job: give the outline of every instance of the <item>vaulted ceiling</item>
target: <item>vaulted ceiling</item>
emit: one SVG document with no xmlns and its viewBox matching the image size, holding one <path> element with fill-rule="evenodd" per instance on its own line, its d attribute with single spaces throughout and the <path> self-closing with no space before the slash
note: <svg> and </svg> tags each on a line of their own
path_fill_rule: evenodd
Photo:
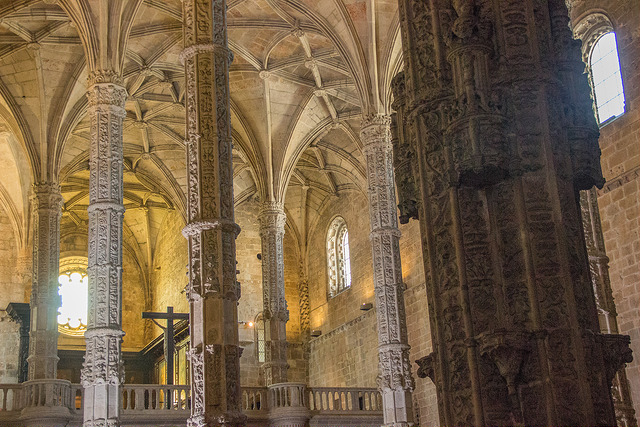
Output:
<svg viewBox="0 0 640 427">
<path fill-rule="evenodd" d="M 234 146 L 234 185 L 236 204 L 256 195 L 262 200 L 286 201 L 290 230 L 302 235 L 331 198 L 350 191 L 365 191 L 364 165 L 358 133 L 363 114 L 388 113 L 390 100 L 389 83 L 401 63 L 396 0 L 228 0 L 229 45 L 235 56 L 230 71 L 231 106 Z M 60 182 L 64 199 L 63 228 L 83 229 L 87 222 L 89 122 L 86 116 L 87 33 L 68 12 L 81 3 L 94 4 L 111 0 L 8 0 L 0 3 L 0 149 L 12 158 L 0 179 L 0 201 L 7 211 L 13 209 L 16 224 L 26 233 L 29 185 L 35 181 L 54 180 Z M 122 73 L 128 93 L 124 129 L 125 183 L 125 234 L 142 266 L 151 268 L 158 232 L 167 211 L 174 209 L 185 214 L 186 176 L 184 146 L 184 69 L 178 58 L 183 47 L 181 0 L 138 0 L 128 35 Z M 115 27 L 106 31 L 125 31 Z"/>
</svg>

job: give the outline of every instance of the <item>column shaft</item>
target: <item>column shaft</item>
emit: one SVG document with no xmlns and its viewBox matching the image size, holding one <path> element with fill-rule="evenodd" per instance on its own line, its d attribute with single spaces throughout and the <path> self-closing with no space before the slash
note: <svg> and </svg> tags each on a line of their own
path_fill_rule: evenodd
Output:
<svg viewBox="0 0 640 427">
<path fill-rule="evenodd" d="M 415 187 L 421 195 L 418 200 L 434 353 L 421 360 L 419 374 L 433 378 L 437 391 L 442 425 L 615 425 L 609 385 L 615 371 L 629 358 L 627 337 L 600 334 L 580 216 L 578 191 L 602 184 L 595 121 L 588 102 L 588 86 L 583 74 L 579 47 L 572 39 L 564 0 L 523 1 L 517 0 L 401 0 L 399 4 L 405 63 L 405 75 L 393 84 L 403 131 L 397 132 L 415 155 L 409 170 L 417 172 Z M 401 200 L 413 200 L 410 192 Z"/>
<path fill-rule="evenodd" d="M 58 360 L 57 351 L 58 327 L 57 318 L 60 305 L 60 297 L 58 291 L 60 225 L 61 211 L 63 201 L 60 192 L 60 188 L 56 183 L 42 182 L 34 185 L 33 190 L 33 218 L 34 222 L 33 253 L 33 274 L 32 291 L 30 304 L 31 312 L 31 323 L 29 345 L 28 368 L 28 380 L 57 379 L 57 364 Z"/>
<path fill-rule="evenodd" d="M 82 382 L 84 389 L 84 427 L 103 427 L 118 425 L 121 406 L 121 387 L 124 376 L 121 354 L 122 330 L 122 226 L 124 210 L 123 200 L 123 124 L 127 92 L 114 72 L 94 72 L 90 74 L 87 94 L 89 102 L 88 114 L 91 122 L 89 197 L 88 248 L 88 278 L 89 282 L 88 325 L 85 335 L 86 350 L 82 375 Z"/>
<path fill-rule="evenodd" d="M 286 217 L 282 204 L 275 202 L 264 202 L 259 214 L 262 249 L 263 306 L 263 315 L 265 330 L 266 357 L 263 367 L 265 382 L 267 386 L 279 383 L 287 382 L 287 355 L 286 324 L 289 318 L 289 314 L 285 298 L 284 277 L 284 253 L 283 242 Z"/>
<path fill-rule="evenodd" d="M 188 195 L 188 223 L 182 233 L 189 240 L 189 282 L 187 293 L 190 304 L 190 359 L 192 404 L 188 427 L 241 426 L 246 418 L 241 412 L 240 399 L 239 359 L 241 352 L 238 335 L 237 303 L 240 296 L 240 287 L 236 280 L 236 258 L 235 241 L 239 228 L 234 221 L 233 176 L 229 97 L 229 69 L 231 54 L 227 44 L 226 0 L 183 0 L 183 7 L 185 48 L 182 54 L 186 78 L 186 128 Z"/>
<path fill-rule="evenodd" d="M 390 125 L 391 121 L 388 116 L 374 116 L 363 121 L 361 131 L 366 161 L 370 219 L 374 282 L 377 314 L 379 367 L 378 386 L 382 394 L 384 414 L 384 425 L 396 427 L 413 425 L 413 414 L 411 394 L 414 384 L 411 374 L 403 292 L 405 288 L 402 276 L 399 242 L 400 234 L 397 217 Z"/>
</svg>

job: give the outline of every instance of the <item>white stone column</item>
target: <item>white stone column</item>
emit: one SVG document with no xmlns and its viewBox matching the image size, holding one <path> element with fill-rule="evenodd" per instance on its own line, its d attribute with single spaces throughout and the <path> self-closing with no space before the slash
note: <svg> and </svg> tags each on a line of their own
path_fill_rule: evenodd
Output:
<svg viewBox="0 0 640 427">
<path fill-rule="evenodd" d="M 373 264 L 379 346 L 379 367 L 378 386 L 382 395 L 385 426 L 404 427 L 413 425 L 413 414 L 411 393 L 415 385 L 411 373 L 403 292 L 405 288 L 402 277 L 399 243 L 400 233 L 398 226 L 393 168 L 393 160 L 389 116 L 377 115 L 362 120 L 361 135 L 366 160 Z"/>
<path fill-rule="evenodd" d="M 234 221 L 232 146 L 229 98 L 229 67 L 232 56 L 227 44 L 226 0 L 183 0 L 184 50 L 181 56 L 185 66 L 186 86 L 186 128 L 188 199 L 188 223 L 182 233 L 189 240 L 189 284 L 186 292 L 190 303 L 190 330 L 191 414 L 187 424 L 191 427 L 230 426 L 243 426 L 246 418 L 241 411 L 240 372 L 237 303 L 240 296 L 240 287 L 236 280 L 236 256 L 235 239 L 240 229 Z"/>
<path fill-rule="evenodd" d="M 261 207 L 259 215 L 262 250 L 263 315 L 265 330 L 266 357 L 263 367 L 265 382 L 267 386 L 287 382 L 287 355 L 286 324 L 289 319 L 289 314 L 285 297 L 284 278 L 284 253 L 283 242 L 286 217 L 282 203 L 276 202 L 264 202 Z"/>
<path fill-rule="evenodd" d="M 57 316 L 60 305 L 60 298 L 58 291 L 60 224 L 62 201 L 59 185 L 49 182 L 40 182 L 33 186 L 32 206 L 33 210 L 33 272 L 32 290 L 30 303 L 31 315 L 31 323 L 29 343 L 28 370 L 28 380 L 55 379 L 57 376 L 57 349 L 58 329 Z"/>
<path fill-rule="evenodd" d="M 88 274 L 89 285 L 88 326 L 85 334 L 86 351 L 82 375 L 82 384 L 84 388 L 84 427 L 109 427 L 118 425 L 121 406 L 121 387 L 124 376 L 121 356 L 122 328 L 122 228 L 124 210 L 123 201 L 123 124 L 127 94 L 118 76 L 112 72 L 92 72 L 89 78 L 87 95 L 89 103 L 88 112 L 91 122 L 89 197 Z"/>
</svg>

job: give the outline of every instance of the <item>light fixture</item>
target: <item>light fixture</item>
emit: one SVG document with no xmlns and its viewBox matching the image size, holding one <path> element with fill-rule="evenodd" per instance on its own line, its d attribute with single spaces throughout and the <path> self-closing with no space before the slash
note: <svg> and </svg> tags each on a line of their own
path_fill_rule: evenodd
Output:
<svg viewBox="0 0 640 427">
<path fill-rule="evenodd" d="M 318 336 L 322 335 L 322 331 L 320 330 L 312 330 L 310 334 L 313 337 L 320 337 Z"/>
<path fill-rule="evenodd" d="M 370 310 L 373 306 L 373 304 L 369 302 L 367 303 L 362 303 L 360 307 L 360 310 L 366 311 Z"/>
<path fill-rule="evenodd" d="M 248 328 L 252 328 L 254 325 L 254 323 L 250 321 L 238 321 L 238 324 L 242 327 L 246 329 Z"/>
</svg>

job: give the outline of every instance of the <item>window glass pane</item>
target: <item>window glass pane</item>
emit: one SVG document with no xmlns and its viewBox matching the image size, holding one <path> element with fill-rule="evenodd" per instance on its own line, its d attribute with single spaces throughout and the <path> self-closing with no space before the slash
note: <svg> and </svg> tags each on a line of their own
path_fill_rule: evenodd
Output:
<svg viewBox="0 0 640 427">
<path fill-rule="evenodd" d="M 59 279 L 59 294 L 61 297 L 61 307 L 59 308 L 58 323 L 62 328 L 63 331 L 67 331 L 71 333 L 85 331 L 87 326 L 88 296 L 88 278 L 86 272 L 82 271 L 73 271 L 60 274 Z"/>
<path fill-rule="evenodd" d="M 350 287 L 351 283 L 350 260 L 349 244 L 348 235 L 348 231 L 345 230 L 342 240 L 342 251 L 344 259 L 343 261 L 344 283 L 344 288 Z"/>
<path fill-rule="evenodd" d="M 624 113 L 625 103 L 617 49 L 615 33 L 609 32 L 601 37 L 592 48 L 590 61 L 592 78 L 598 120 L 600 125 L 612 117 L 616 117 Z"/>
</svg>

